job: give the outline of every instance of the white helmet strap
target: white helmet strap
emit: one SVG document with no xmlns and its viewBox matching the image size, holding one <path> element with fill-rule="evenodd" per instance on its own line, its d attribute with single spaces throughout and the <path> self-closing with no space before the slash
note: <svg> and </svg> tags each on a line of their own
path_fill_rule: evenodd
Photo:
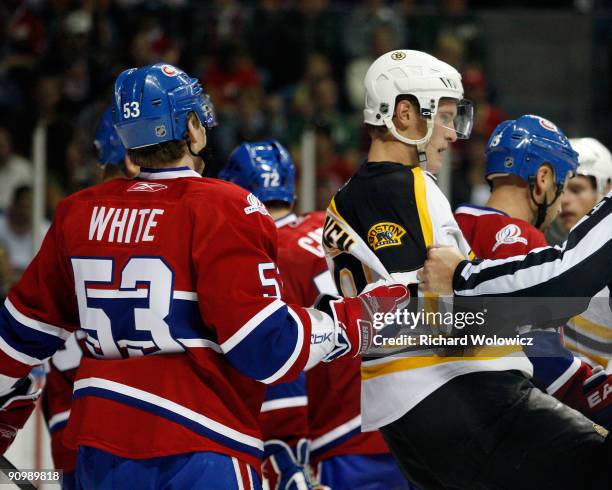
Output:
<svg viewBox="0 0 612 490">
<path fill-rule="evenodd" d="M 416 146 L 418 154 L 419 164 L 421 166 L 426 170 L 427 160 L 425 152 L 425 147 L 431 138 L 433 131 L 434 124 L 433 117 L 427 118 L 427 132 L 423 138 L 416 140 L 408 138 L 399 134 L 390 116 L 383 118 L 385 125 L 394 137 L 398 140 L 408 145 Z"/>
</svg>

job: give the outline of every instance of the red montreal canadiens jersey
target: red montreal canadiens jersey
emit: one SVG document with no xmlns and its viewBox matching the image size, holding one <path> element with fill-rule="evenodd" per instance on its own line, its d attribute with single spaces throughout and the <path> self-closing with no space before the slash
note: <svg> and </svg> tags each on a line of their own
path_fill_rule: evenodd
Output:
<svg viewBox="0 0 612 490">
<path fill-rule="evenodd" d="M 17 379 L 60 349 L 74 330 L 83 329 L 85 350 L 74 384 L 73 401 L 64 440 L 68 446 L 89 445 L 126 458 L 148 458 L 194 451 L 212 451 L 235 456 L 258 469 L 264 451 L 258 419 L 267 384 L 292 380 L 302 371 L 308 358 L 311 320 L 308 311 L 281 301 L 282 287 L 276 264 L 276 227 L 264 206 L 252 195 L 230 183 L 204 178 L 188 168 L 143 170 L 136 180 L 116 179 L 82 191 L 62 201 L 40 250 L 18 284 L 10 291 L 0 315 L 0 373 Z"/>
<path fill-rule="evenodd" d="M 323 292 L 331 294 L 335 294 L 336 289 L 326 264 L 324 252 L 321 245 L 323 226 L 325 218 L 325 213 L 320 211 L 303 215 L 299 217 L 293 214 L 276 221 L 278 232 L 278 264 L 282 275 L 284 286 L 284 297 L 287 302 L 298 304 L 309 307 L 313 305 L 318 295 Z"/>
<path fill-rule="evenodd" d="M 44 415 L 47 423 L 51 438 L 51 451 L 54 464 L 56 468 L 60 468 L 67 472 L 74 472 L 76 465 L 77 451 L 66 446 L 63 441 L 63 437 L 70 413 L 74 380 L 82 355 L 82 349 L 76 338 L 76 333 L 83 333 L 79 331 L 71 335 L 62 348 L 56 352 L 48 362 L 48 367 L 42 399 Z"/>
<path fill-rule="evenodd" d="M 526 254 L 536 248 L 547 246 L 544 235 L 532 225 L 523 220 L 512 218 L 500 211 L 490 208 L 462 204 L 455 212 L 456 219 L 464 235 L 478 258 L 491 259 L 500 259 Z M 523 348 L 534 367 L 534 377 L 536 384 L 549 394 L 554 396 L 573 408 L 583 411 L 583 380 L 592 375 L 590 366 L 578 358 L 563 346 L 562 337 L 554 328 L 545 330 L 532 330 L 529 334 L 533 339 L 533 345 Z"/>
<path fill-rule="evenodd" d="M 387 453 L 388 449 L 378 432 L 361 433 L 360 396 L 360 359 L 340 359 L 330 363 L 320 363 L 306 373 L 309 437 L 311 441 L 311 463 L 316 464 L 322 460 L 336 455 L 357 454 L 374 454 Z M 321 244 L 325 212 L 315 212 L 299 217 L 292 215 L 277 221 L 279 243 L 278 248 L 278 264 L 284 281 L 286 302 L 311 306 L 320 293 L 338 294 L 326 264 L 324 251 Z"/>
<path fill-rule="evenodd" d="M 466 239 L 477 257 L 482 258 L 505 258 L 525 254 L 534 249 L 548 245 L 542 232 L 524 220 L 512 218 L 500 211 L 491 208 L 469 205 L 460 205 L 455 212 L 455 217 Z"/>
<path fill-rule="evenodd" d="M 311 213 L 299 217 L 292 213 L 276 221 L 278 233 L 278 264 L 283 280 L 283 298 L 286 302 L 311 307 L 321 291 L 331 292 L 335 289 L 327 268 L 321 246 L 322 229 L 324 217 L 324 213 Z M 295 381 L 269 387 L 262 408 L 260 417 L 265 440 L 280 439 L 294 446 L 300 438 L 308 438 L 308 400 L 306 390 L 306 377 L 303 372 Z"/>
</svg>

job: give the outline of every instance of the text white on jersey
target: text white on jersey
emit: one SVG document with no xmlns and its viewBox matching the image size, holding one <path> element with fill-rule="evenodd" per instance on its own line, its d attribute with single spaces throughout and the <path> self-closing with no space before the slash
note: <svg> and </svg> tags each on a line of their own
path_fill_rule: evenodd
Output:
<svg viewBox="0 0 612 490">
<path fill-rule="evenodd" d="M 92 211 L 89 230 L 89 240 L 102 241 L 121 243 L 133 243 L 153 241 L 155 237 L 152 233 L 157 225 L 156 216 L 164 214 L 164 210 L 160 209 L 141 209 L 102 207 L 95 206 Z"/>
</svg>

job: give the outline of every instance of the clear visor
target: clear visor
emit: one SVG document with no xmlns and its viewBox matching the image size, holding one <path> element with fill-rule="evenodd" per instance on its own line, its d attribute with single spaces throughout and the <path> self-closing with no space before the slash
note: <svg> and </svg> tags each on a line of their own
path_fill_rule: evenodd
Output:
<svg viewBox="0 0 612 490">
<path fill-rule="evenodd" d="M 217 126 L 217 119 L 213 103 L 209 95 L 204 90 L 202 86 L 196 78 L 190 78 L 191 85 L 189 86 L 190 94 L 197 97 L 196 104 L 198 104 L 203 116 L 204 120 L 201 121 L 206 128 L 211 128 Z"/>
<path fill-rule="evenodd" d="M 450 125 L 442 123 L 440 125 L 446 129 L 455 131 L 458 139 L 467 139 L 470 137 L 473 126 L 474 114 L 474 110 L 472 102 L 466 99 L 462 99 L 457 104 L 457 114 Z"/>
<path fill-rule="evenodd" d="M 216 127 L 218 123 L 217 119 L 212 101 L 208 94 L 202 93 L 202 109 L 204 113 L 205 117 L 204 125 L 208 128 Z"/>
</svg>

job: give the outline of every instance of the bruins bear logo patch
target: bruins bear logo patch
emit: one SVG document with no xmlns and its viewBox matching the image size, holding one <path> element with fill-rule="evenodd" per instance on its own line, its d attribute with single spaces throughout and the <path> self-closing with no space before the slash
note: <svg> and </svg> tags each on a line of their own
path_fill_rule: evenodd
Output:
<svg viewBox="0 0 612 490">
<path fill-rule="evenodd" d="M 395 223 L 389 222 L 383 222 L 373 225 L 368 232 L 368 244 L 375 250 L 385 247 L 392 246 L 397 246 L 401 245 L 401 238 L 406 234 L 406 230 L 401 226 Z"/>
</svg>

